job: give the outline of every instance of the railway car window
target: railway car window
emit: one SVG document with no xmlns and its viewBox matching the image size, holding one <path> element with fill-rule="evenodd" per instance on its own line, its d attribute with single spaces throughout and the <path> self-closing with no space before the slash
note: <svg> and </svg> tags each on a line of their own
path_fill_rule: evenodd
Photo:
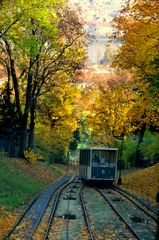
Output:
<svg viewBox="0 0 159 240">
<path fill-rule="evenodd" d="M 108 151 L 108 164 L 111 168 L 112 167 L 115 165 L 116 159 L 116 151 Z"/>
<path fill-rule="evenodd" d="M 99 163 L 104 164 L 105 164 L 106 160 L 105 151 L 103 149 L 101 152 L 100 150 L 99 159 Z"/>
<path fill-rule="evenodd" d="M 99 162 L 99 151 L 97 150 L 92 150 L 92 162 L 97 163 Z"/>
<path fill-rule="evenodd" d="M 106 166 L 113 167 L 116 162 L 116 156 L 117 152 L 112 150 L 94 150 L 92 153 L 92 159 L 94 163 L 102 164 L 106 164 Z"/>
<path fill-rule="evenodd" d="M 90 163 L 90 150 L 88 149 L 81 149 L 80 152 L 80 164 L 83 165 L 89 165 Z"/>
<path fill-rule="evenodd" d="M 86 163 L 84 163 L 88 166 L 90 163 L 90 150 L 87 150 L 86 153 Z"/>
<path fill-rule="evenodd" d="M 85 165 L 89 164 L 87 163 L 88 161 L 88 151 L 86 151 L 85 154 Z"/>
</svg>

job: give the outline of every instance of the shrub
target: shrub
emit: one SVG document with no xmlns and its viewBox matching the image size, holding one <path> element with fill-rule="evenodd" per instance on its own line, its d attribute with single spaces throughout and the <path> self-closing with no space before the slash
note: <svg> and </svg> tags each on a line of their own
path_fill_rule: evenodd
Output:
<svg viewBox="0 0 159 240">
<path fill-rule="evenodd" d="M 136 150 L 137 146 L 137 142 L 131 139 L 126 139 L 128 140 L 125 140 L 123 148 L 123 152 L 122 157 L 124 162 L 125 168 L 127 168 L 134 167 L 135 165 Z"/>
<path fill-rule="evenodd" d="M 34 163 L 38 162 L 36 161 L 40 159 L 40 155 L 34 152 L 33 150 L 29 149 L 25 151 L 24 152 L 24 156 L 27 161 L 32 164 L 36 164 Z"/>
<path fill-rule="evenodd" d="M 116 143 L 115 147 L 117 147 L 119 151 L 118 152 L 118 168 L 127 168 L 134 167 L 135 163 L 135 159 L 136 153 L 137 143 L 133 136 L 132 136 L 128 138 L 125 138 L 122 145 L 121 140 Z"/>
<path fill-rule="evenodd" d="M 143 156 L 144 160 L 144 165 L 147 166 L 152 165 L 158 162 L 159 160 L 159 146 L 158 148 L 159 142 L 159 135 L 157 134 L 153 134 L 149 132 L 146 132 L 145 134 L 143 143 L 140 144 L 140 150 Z"/>
<path fill-rule="evenodd" d="M 37 139 L 36 138 L 35 151 L 39 153 L 41 157 L 39 160 L 44 162 L 45 161 L 49 162 L 50 152 L 50 150 L 45 143 L 42 142 Z"/>
</svg>

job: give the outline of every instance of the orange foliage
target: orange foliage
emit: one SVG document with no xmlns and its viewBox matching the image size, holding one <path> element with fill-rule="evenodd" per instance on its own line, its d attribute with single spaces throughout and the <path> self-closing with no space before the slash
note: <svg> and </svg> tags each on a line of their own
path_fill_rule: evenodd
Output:
<svg viewBox="0 0 159 240">
<path fill-rule="evenodd" d="M 13 229 L 12 228 L 15 224 L 19 218 L 20 216 L 20 214 L 14 212 L 10 212 L 5 210 L 1 208 L 0 211 L 0 231 L 1 229 L 0 234 L 0 240 L 4 239 L 5 236 L 7 236 L 9 230 Z"/>
</svg>

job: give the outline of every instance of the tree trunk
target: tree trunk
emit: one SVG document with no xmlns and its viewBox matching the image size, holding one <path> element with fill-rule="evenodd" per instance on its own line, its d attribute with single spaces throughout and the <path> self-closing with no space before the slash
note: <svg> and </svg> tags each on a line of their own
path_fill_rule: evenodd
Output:
<svg viewBox="0 0 159 240">
<path fill-rule="evenodd" d="M 135 164 L 137 167 L 143 167 L 143 156 L 140 149 L 140 144 L 143 142 L 144 134 L 146 130 L 146 124 L 143 124 L 143 125 L 139 133 L 138 143 L 136 151 L 136 155 Z"/>
<path fill-rule="evenodd" d="M 16 72 L 14 59 L 12 57 L 12 53 L 11 48 L 8 42 L 5 39 L 5 42 L 7 53 L 9 57 L 10 65 L 10 72 L 12 77 L 14 92 L 15 94 L 16 106 L 19 119 L 20 122 L 22 118 L 21 106 L 20 99 L 19 86 L 17 77 Z"/>
<path fill-rule="evenodd" d="M 30 126 L 29 135 L 28 146 L 29 148 L 34 150 L 34 135 L 35 121 L 35 110 L 36 106 L 35 108 L 35 103 L 34 103 L 31 109 L 30 114 Z"/>
<path fill-rule="evenodd" d="M 20 138 L 19 153 L 19 157 L 25 158 L 24 157 L 24 152 L 27 148 L 28 147 L 27 144 L 27 123 L 28 115 L 27 115 L 23 116 L 20 132 Z"/>
<path fill-rule="evenodd" d="M 30 60 L 30 65 L 27 78 L 27 84 L 26 97 L 25 108 L 23 116 L 21 123 L 21 131 L 20 142 L 19 155 L 20 157 L 24 157 L 24 151 L 28 148 L 27 141 L 27 127 L 29 112 L 31 111 L 32 105 L 32 92 L 31 94 L 32 86 L 32 73 L 31 69 L 32 65 L 33 64 L 31 58 Z"/>
</svg>

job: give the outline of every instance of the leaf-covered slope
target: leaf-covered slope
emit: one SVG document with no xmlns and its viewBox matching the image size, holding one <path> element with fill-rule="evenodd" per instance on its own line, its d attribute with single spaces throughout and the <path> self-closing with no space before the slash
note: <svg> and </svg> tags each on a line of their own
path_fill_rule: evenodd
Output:
<svg viewBox="0 0 159 240">
<path fill-rule="evenodd" d="M 144 197 L 148 199 L 155 204 L 156 204 L 156 194 L 158 190 L 159 192 L 159 162 L 151 167 L 132 173 L 123 177 L 123 186 L 129 190 L 130 191 L 136 194 Z"/>
</svg>

